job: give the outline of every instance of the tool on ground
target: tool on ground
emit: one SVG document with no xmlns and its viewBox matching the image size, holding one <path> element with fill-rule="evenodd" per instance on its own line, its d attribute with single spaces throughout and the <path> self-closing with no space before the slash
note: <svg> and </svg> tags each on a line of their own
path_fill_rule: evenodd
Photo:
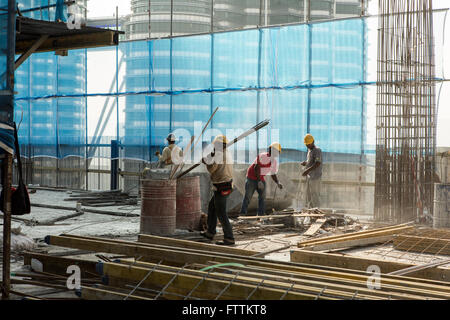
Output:
<svg viewBox="0 0 450 320">
<path fill-rule="evenodd" d="M 225 148 L 228 148 L 235 143 L 243 139 L 253 133 L 268 125 L 270 121 L 269 119 L 266 119 L 245 132 L 239 136 L 235 138 L 230 142 L 226 144 Z M 201 164 L 201 161 L 192 166 L 188 169 L 178 175 L 177 178 L 178 179 L 189 173 Z"/>
</svg>

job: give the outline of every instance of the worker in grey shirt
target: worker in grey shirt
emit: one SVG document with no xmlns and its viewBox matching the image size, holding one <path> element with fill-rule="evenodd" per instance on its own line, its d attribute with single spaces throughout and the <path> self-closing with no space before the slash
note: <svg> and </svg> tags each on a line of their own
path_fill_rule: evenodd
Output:
<svg viewBox="0 0 450 320">
<path fill-rule="evenodd" d="M 322 154 L 321 149 L 314 145 L 314 138 L 311 134 L 307 134 L 304 139 L 304 143 L 308 149 L 307 160 L 301 163 L 302 166 L 306 167 L 302 175 L 307 178 L 306 199 L 306 206 L 309 208 L 315 208 L 320 206 L 320 189 L 322 173 Z"/>
</svg>

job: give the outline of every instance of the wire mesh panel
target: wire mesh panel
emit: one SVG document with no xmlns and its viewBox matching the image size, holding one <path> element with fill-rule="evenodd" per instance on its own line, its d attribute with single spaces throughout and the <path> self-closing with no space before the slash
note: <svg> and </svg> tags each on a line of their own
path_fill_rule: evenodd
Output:
<svg viewBox="0 0 450 320">
<path fill-rule="evenodd" d="M 375 217 L 380 220 L 402 222 L 423 218 L 426 212 L 431 213 L 433 209 L 433 177 L 435 168 L 434 159 L 436 142 L 435 91 L 435 75 L 432 10 L 431 1 L 423 0 L 393 1 L 379 0 L 379 6 L 382 14 L 379 19 L 378 81 L 377 92 L 377 131 L 375 209 Z"/>
</svg>

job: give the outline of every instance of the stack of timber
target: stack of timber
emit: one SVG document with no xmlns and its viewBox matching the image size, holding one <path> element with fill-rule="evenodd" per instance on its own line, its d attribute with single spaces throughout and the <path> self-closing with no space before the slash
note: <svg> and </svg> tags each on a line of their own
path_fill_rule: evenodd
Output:
<svg viewBox="0 0 450 320">
<path fill-rule="evenodd" d="M 393 299 L 450 299 L 450 287 L 448 283 L 401 276 L 385 275 L 381 276 L 381 288 L 377 290 L 368 289 L 367 284 L 370 275 L 362 271 L 287 262 L 269 260 L 255 256 L 255 252 L 246 250 L 160 237 L 141 235 L 138 242 L 68 235 L 46 237 L 46 242 L 52 245 L 98 252 L 102 253 L 103 261 L 95 261 L 87 259 L 59 257 L 34 253 L 24 253 L 26 265 L 38 264 L 51 280 L 50 286 L 58 286 L 58 276 L 66 276 L 67 266 L 76 265 L 80 267 L 83 281 L 80 290 L 74 291 L 81 299 L 154 300 L 185 299 L 189 300 L 208 299 L 226 299 L 243 300 L 247 299 L 268 300 L 288 299 L 292 300 L 317 299 L 333 300 L 340 299 L 374 300 Z M 33 280 L 42 286 L 46 286 L 46 277 Z M 124 255 L 122 258 L 104 256 L 103 254 Z"/>
<path fill-rule="evenodd" d="M 371 266 L 375 265 L 379 267 L 382 274 L 386 274 L 403 270 L 417 266 L 415 265 L 398 262 L 382 260 L 369 259 L 365 257 L 345 255 L 332 253 L 315 252 L 311 251 L 297 249 L 290 252 L 290 258 L 292 262 L 334 267 L 365 271 Z M 441 267 L 421 268 L 419 264 L 418 269 L 408 273 L 408 276 L 418 278 L 441 281 L 450 282 L 450 269 Z"/>
<path fill-rule="evenodd" d="M 136 205 L 138 201 L 136 196 L 132 196 L 119 190 L 112 190 L 110 191 L 100 191 L 96 192 L 88 191 L 73 191 L 77 193 L 68 196 L 70 197 L 63 200 L 66 201 L 75 201 L 80 202 L 82 206 L 101 207 L 108 206 L 131 205 Z"/>
<path fill-rule="evenodd" d="M 450 255 L 450 231 L 445 229 L 432 229 L 426 228 L 424 229 L 420 229 L 400 235 L 395 238 L 393 242 L 395 249 L 405 251 L 419 253 L 425 253 L 439 255 Z"/>
<path fill-rule="evenodd" d="M 389 242 L 393 240 L 394 236 L 414 229 L 414 226 L 407 224 L 402 224 L 393 226 L 362 231 L 343 235 L 338 235 L 299 242 L 298 247 L 305 250 L 316 251 L 323 251 L 347 248 L 358 246 L 365 246 L 373 244 Z"/>
</svg>

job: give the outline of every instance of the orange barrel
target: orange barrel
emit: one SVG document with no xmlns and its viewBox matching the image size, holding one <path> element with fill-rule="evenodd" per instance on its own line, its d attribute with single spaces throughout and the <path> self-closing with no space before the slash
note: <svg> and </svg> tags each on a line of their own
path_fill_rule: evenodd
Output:
<svg viewBox="0 0 450 320">
<path fill-rule="evenodd" d="M 177 180 L 176 193 L 176 228 L 180 229 L 199 230 L 199 227 L 202 210 L 201 210 L 200 187 L 200 176 L 187 176 Z"/>
<path fill-rule="evenodd" d="M 144 234 L 165 235 L 171 235 L 175 233 L 176 225 L 176 196 L 177 184 L 176 180 L 141 180 L 141 210 L 140 233 Z"/>
</svg>

